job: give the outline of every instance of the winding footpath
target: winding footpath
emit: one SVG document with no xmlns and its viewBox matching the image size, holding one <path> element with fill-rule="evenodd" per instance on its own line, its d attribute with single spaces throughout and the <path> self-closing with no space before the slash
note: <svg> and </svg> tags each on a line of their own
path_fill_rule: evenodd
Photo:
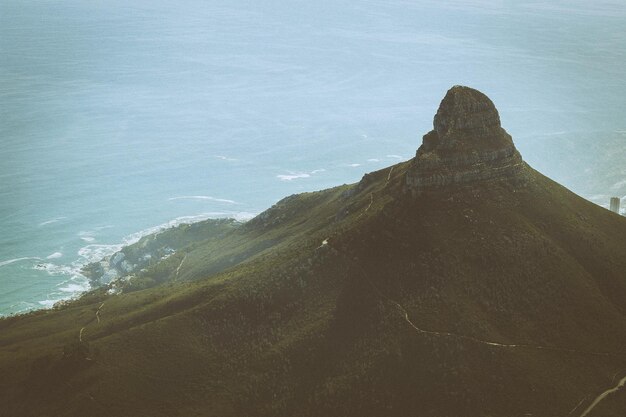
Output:
<svg viewBox="0 0 626 417">
<path fill-rule="evenodd" d="M 385 184 L 385 186 L 388 184 L 391 178 L 392 172 L 393 174 L 394 167 L 393 165 L 389 171 Z"/>
<path fill-rule="evenodd" d="M 624 376 L 618 383 L 616 386 L 612 388 L 605 391 L 596 397 L 595 399 L 579 417 L 585 417 L 601 402 L 608 396 L 617 392 L 626 385 L 626 376 Z"/>
<path fill-rule="evenodd" d="M 98 325 L 101 321 L 100 316 L 100 312 L 105 303 L 106 302 L 102 302 L 98 308 L 95 313 L 95 318 L 91 320 L 84 326 L 80 329 L 79 334 L 79 342 L 83 342 L 83 335 L 84 331 L 89 324 L 90 324 L 94 319 L 97 320 Z"/>
<path fill-rule="evenodd" d="M 176 270 L 175 275 L 175 280 L 178 280 L 180 271 L 182 267 L 184 262 L 185 262 L 187 255 L 185 254 L 179 265 Z"/>
<path fill-rule="evenodd" d="M 367 213 L 373 204 L 374 200 L 374 192 L 370 192 L 370 201 L 368 205 L 363 212 L 362 212 L 357 216 L 357 220 L 366 213 Z M 394 167 L 392 166 L 389 172 L 384 186 L 387 186 L 391 178 L 391 176 L 393 172 Z"/>
<path fill-rule="evenodd" d="M 365 209 L 364 211 L 363 211 L 358 215 L 356 219 L 358 220 L 360 218 L 370 209 L 373 203 L 374 199 L 374 194 L 372 193 L 370 193 L 370 201 L 368 205 Z"/>
<path fill-rule="evenodd" d="M 421 334 L 443 337 L 448 337 L 472 341 L 473 342 L 490 346 L 506 348 L 522 348 L 555 351 L 588 355 L 611 357 L 610 356 L 624 357 L 624 355 L 609 352 L 583 351 L 575 349 L 549 346 L 525 344 L 513 344 L 501 343 L 480 339 L 470 336 L 448 332 L 431 331 L 422 329 L 415 324 L 409 317 L 408 311 L 400 304 L 380 291 L 372 281 L 366 278 L 367 281 L 378 295 L 392 304 L 399 309 L 405 321 L 416 331 Z"/>
<path fill-rule="evenodd" d="M 416 325 L 410 318 L 407 310 L 399 303 L 389 297 L 379 290 L 377 286 L 369 279 L 367 274 L 361 265 L 354 263 L 362 272 L 365 279 L 373 289 L 379 296 L 395 306 L 400 312 L 404 320 L 412 329 L 421 334 L 439 337 L 447 337 L 466 340 L 492 347 L 512 349 L 529 349 L 551 351 L 582 355 L 625 358 L 625 354 L 608 352 L 588 351 L 562 347 L 525 344 L 520 344 L 500 343 L 492 341 L 480 339 L 470 336 L 448 332 L 442 332 L 425 330 Z M 583 412 L 579 417 L 587 417 L 592 410 L 600 403 L 609 396 L 621 390 L 626 384 L 626 376 L 624 376 L 615 387 L 608 389 L 597 396 L 594 400 Z M 568 415 L 570 415 L 580 407 L 589 397 L 589 394 L 581 400 Z M 329 246 L 329 239 L 324 239 L 322 246 Z M 346 259 L 352 259 L 345 254 Z M 341 251 L 335 248 L 337 252 L 342 253 Z"/>
<path fill-rule="evenodd" d="M 375 292 L 398 308 L 402 314 L 405 321 L 418 333 L 442 337 L 450 337 L 467 340 L 489 346 L 504 348 L 521 348 L 552 351 L 574 354 L 609 357 L 623 357 L 623 355 L 607 352 L 585 351 L 574 349 L 548 346 L 524 344 L 507 344 L 484 340 L 469 336 L 445 332 L 430 331 L 419 328 L 416 324 L 412 322 L 406 309 L 401 305 L 384 294 L 368 279 L 369 284 L 374 288 Z M 622 389 L 626 384 L 626 376 L 620 380 L 616 386 L 605 391 L 596 397 L 579 417 L 585 417 L 601 402 L 610 395 L 615 393 Z M 585 396 L 568 415 L 570 415 L 583 404 L 589 396 Z"/>
<path fill-rule="evenodd" d="M 398 302 L 392 299 L 381 291 L 378 288 L 368 277 L 367 273 L 362 266 L 357 263 L 352 261 L 362 273 L 365 280 L 379 296 L 395 306 L 400 311 L 405 322 L 418 333 L 428 335 L 440 337 L 448 337 L 471 341 L 477 343 L 489 346 L 505 348 L 520 348 L 572 353 L 585 355 L 609 357 L 616 357 L 625 358 L 626 354 L 608 352 L 588 351 L 569 348 L 539 345 L 502 343 L 481 339 L 474 337 L 455 333 L 426 330 L 419 327 L 410 319 L 408 311 Z M 322 242 L 319 248 L 326 246 L 330 246 L 329 237 Z M 352 259 L 347 254 L 343 254 L 341 250 L 334 248 L 338 253 L 342 253 L 346 259 Z"/>
</svg>

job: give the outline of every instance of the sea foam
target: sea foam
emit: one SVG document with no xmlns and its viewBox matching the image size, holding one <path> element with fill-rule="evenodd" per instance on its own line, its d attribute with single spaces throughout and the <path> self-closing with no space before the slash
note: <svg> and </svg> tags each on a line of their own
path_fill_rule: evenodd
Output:
<svg viewBox="0 0 626 417">
<path fill-rule="evenodd" d="M 0 267 L 11 264 L 17 262 L 25 261 L 26 260 L 40 260 L 40 258 L 34 257 L 20 257 L 22 258 L 17 258 L 4 261 L 0 262 Z"/>
<path fill-rule="evenodd" d="M 61 220 L 66 219 L 66 217 L 59 217 L 45 221 L 41 223 L 39 223 L 39 227 L 44 226 L 58 222 Z"/>
<path fill-rule="evenodd" d="M 248 212 L 209 212 L 196 215 L 178 217 L 170 221 L 131 234 L 124 237 L 121 242 L 114 244 L 89 244 L 79 249 L 77 254 L 79 258 L 68 265 L 60 265 L 50 262 L 37 263 L 33 268 L 44 271 L 53 276 L 68 278 L 56 285 L 56 290 L 48 294 L 46 299 L 37 303 L 44 308 L 51 308 L 57 302 L 74 298 L 91 289 L 89 281 L 82 273 L 82 268 L 89 263 L 98 261 L 119 251 L 125 246 L 135 243 L 145 236 L 158 233 L 164 230 L 184 224 L 188 224 L 206 220 L 212 218 L 232 218 L 238 221 L 246 221 L 251 219 L 257 214 Z M 95 240 L 92 235 L 96 232 L 83 231 L 78 234 L 82 240 Z M 0 266 L 14 262 L 30 259 L 42 260 L 39 258 L 20 258 L 2 262 Z M 47 259 L 56 259 L 63 256 L 61 252 L 56 252 L 47 257 Z"/>
<path fill-rule="evenodd" d="M 74 294 L 86 291 L 90 288 L 89 287 L 88 283 L 69 282 L 66 286 L 60 287 L 59 286 L 59 291 L 66 293 L 70 293 Z"/>
<path fill-rule="evenodd" d="M 93 236 L 95 232 L 93 231 L 81 231 L 77 234 L 80 238 L 82 240 L 89 243 L 93 242 L 96 240 L 94 236 Z"/>
<path fill-rule="evenodd" d="M 286 181 L 291 181 L 295 179 L 307 178 L 311 175 L 307 173 L 293 173 L 291 174 L 285 174 L 277 175 L 276 177 L 281 180 Z"/>
<path fill-rule="evenodd" d="M 220 198 L 216 198 L 211 196 L 199 195 L 194 195 L 192 196 L 185 196 L 173 197 L 168 199 L 169 201 L 180 200 L 190 199 L 193 200 L 208 200 L 222 203 L 235 204 L 239 204 L 233 200 Z"/>
<path fill-rule="evenodd" d="M 54 300 L 46 299 L 48 300 L 43 300 L 38 302 L 38 304 L 39 304 L 45 308 L 48 309 L 52 308 L 56 302 L 61 301 L 59 300 Z"/>
</svg>

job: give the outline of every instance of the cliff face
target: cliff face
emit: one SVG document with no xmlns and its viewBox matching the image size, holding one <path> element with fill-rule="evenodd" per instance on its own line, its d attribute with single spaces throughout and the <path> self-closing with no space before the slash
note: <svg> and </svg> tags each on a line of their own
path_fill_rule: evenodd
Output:
<svg viewBox="0 0 626 417">
<path fill-rule="evenodd" d="M 513 143 L 511 136 L 501 127 L 499 114 L 491 100 L 479 91 L 464 86 L 454 86 L 447 92 L 434 118 L 434 129 L 426 134 L 406 177 L 407 190 L 414 194 L 455 184 L 465 184 L 481 180 L 495 180 L 503 178 L 524 180 L 524 164 L 520 155 Z"/>
</svg>

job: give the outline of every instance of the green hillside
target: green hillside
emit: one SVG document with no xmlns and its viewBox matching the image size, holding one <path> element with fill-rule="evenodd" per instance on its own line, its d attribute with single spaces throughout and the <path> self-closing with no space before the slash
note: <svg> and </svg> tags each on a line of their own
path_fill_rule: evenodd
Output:
<svg viewBox="0 0 626 417">
<path fill-rule="evenodd" d="M 456 87 L 449 94 L 462 94 L 457 106 L 465 112 L 488 113 L 488 125 L 442 123 L 427 157 L 429 161 L 443 161 L 433 152 L 445 148 L 446 159 L 459 156 L 446 141 L 472 135 L 452 135 L 452 129 L 490 130 L 495 145 L 470 158 L 462 154 L 451 173 L 449 164 L 435 176 L 451 175 L 446 185 L 419 184 L 419 193 L 413 190 L 422 152 L 413 160 L 366 175 L 359 183 L 288 197 L 254 219 L 207 240 L 197 240 L 166 259 L 162 276 L 143 289 L 129 287 L 114 296 L 103 287 L 63 307 L 0 320 L 0 415 L 17 416 L 461 416 L 581 416 L 593 405 L 587 416 L 623 416 L 626 405 L 624 389 L 609 395 L 594 405 L 594 400 L 626 375 L 626 219 L 586 201 L 525 165 L 513 152 L 498 152 L 499 124 L 483 97 Z M 158 264 L 144 272 L 144 279 L 159 269 Z M 435 175 L 436 165 L 429 165 L 428 176 Z M 453 111 L 455 120 L 468 120 Z"/>
</svg>

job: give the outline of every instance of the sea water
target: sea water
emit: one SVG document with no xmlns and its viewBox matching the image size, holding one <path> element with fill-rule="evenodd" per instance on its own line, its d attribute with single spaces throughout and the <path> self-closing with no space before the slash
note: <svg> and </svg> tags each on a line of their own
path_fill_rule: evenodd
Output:
<svg viewBox="0 0 626 417">
<path fill-rule="evenodd" d="M 160 0 L 5 0 L 0 3 L 0 316 L 45 307 L 89 288 L 79 268 L 160 227 L 212 217 L 248 218 L 289 194 L 357 181 L 363 174 L 411 158 L 432 124 L 433 115 L 446 90 L 457 83 L 472 86 L 488 94 L 499 108 L 504 126 L 513 136 L 525 159 L 580 193 L 601 203 L 609 194 L 626 195 L 626 173 L 622 165 L 580 167 L 587 177 L 599 178 L 595 197 L 568 174 L 561 162 L 574 155 L 586 155 L 592 147 L 602 156 L 608 141 L 617 150 L 626 138 L 626 7 L 622 1 L 462 1 L 324 0 L 318 1 Z M 545 151 L 545 145 L 570 140 L 566 156 Z"/>
</svg>

